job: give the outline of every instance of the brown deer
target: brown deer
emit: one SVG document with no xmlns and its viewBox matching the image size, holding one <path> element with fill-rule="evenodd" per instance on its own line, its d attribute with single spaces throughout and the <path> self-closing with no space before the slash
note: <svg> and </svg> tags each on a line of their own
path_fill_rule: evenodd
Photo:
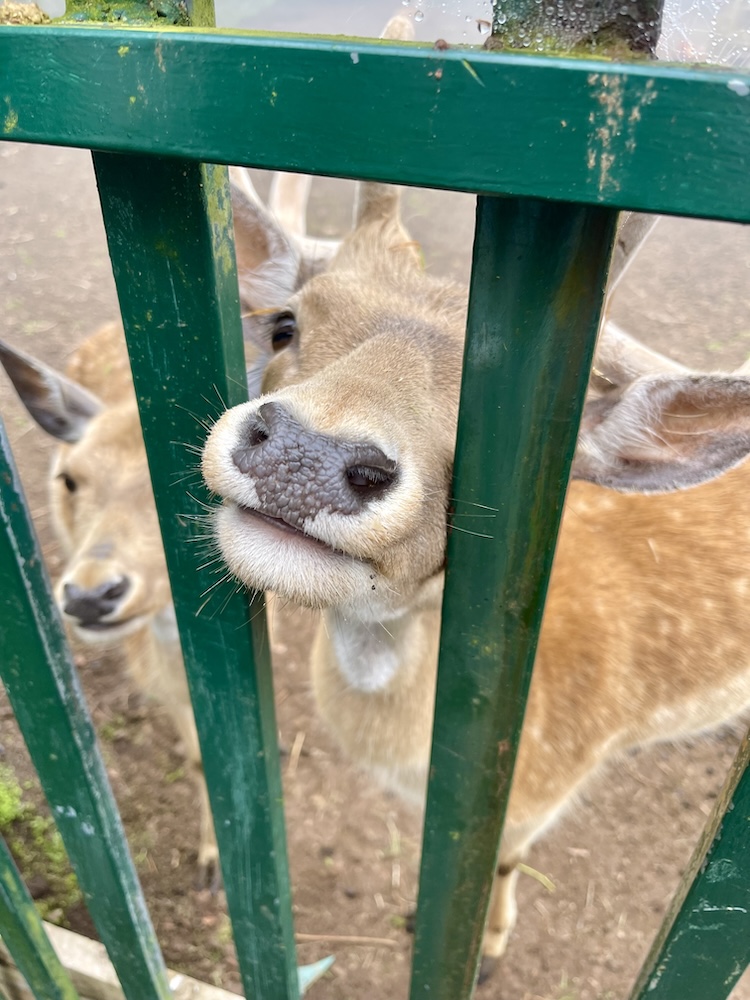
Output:
<svg viewBox="0 0 750 1000">
<path fill-rule="evenodd" d="M 384 185 L 364 184 L 353 229 L 325 271 L 298 288 L 281 280 L 270 291 L 276 307 L 259 318 L 254 333 L 267 357 L 260 398 L 225 412 L 208 435 L 202 463 L 205 482 L 223 501 L 215 520 L 216 540 L 230 569 L 244 584 L 323 611 L 312 653 L 313 690 L 321 714 L 351 758 L 413 802 L 423 802 L 429 761 L 447 523 L 466 307 L 465 290 L 424 274 L 417 251 L 399 218 L 398 192 Z M 631 748 L 716 727 L 750 705 L 746 600 L 750 594 L 750 540 L 737 517 L 750 484 L 750 464 L 740 465 L 750 450 L 750 376 L 695 374 L 649 351 L 607 323 L 586 404 L 543 623 L 484 944 L 485 969 L 503 953 L 516 918 L 515 885 L 519 860 L 605 761 Z M 619 271 L 628 253 L 627 240 L 619 248 Z"/>
<path fill-rule="evenodd" d="M 60 441 L 51 472 L 51 513 L 66 562 L 55 592 L 65 622 L 79 643 L 98 652 L 112 647 L 122 650 L 127 668 L 138 688 L 167 707 L 182 744 L 201 797 L 201 830 L 198 860 L 201 876 L 218 885 L 218 857 L 196 732 L 171 599 L 171 594 L 122 327 L 112 322 L 84 341 L 71 355 L 65 375 L 0 341 L 0 359 L 30 414 L 45 431 Z M 260 201 L 245 170 L 232 168 L 233 206 L 239 232 L 250 238 L 237 240 L 240 297 L 247 324 L 253 326 L 252 310 L 267 299 L 264 261 L 273 260 L 272 274 L 281 273 L 289 287 L 297 287 L 324 266 L 338 244 L 308 237 L 304 231 L 309 178 L 274 175 L 267 209 Z M 251 241 L 262 230 L 264 242 L 260 251 Z M 254 385 L 256 367 L 251 366 L 247 377 Z"/>
</svg>

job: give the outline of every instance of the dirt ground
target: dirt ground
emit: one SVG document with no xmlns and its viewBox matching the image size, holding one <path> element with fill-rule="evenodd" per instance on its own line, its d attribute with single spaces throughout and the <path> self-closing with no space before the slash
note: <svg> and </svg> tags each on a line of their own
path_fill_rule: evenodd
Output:
<svg viewBox="0 0 750 1000">
<path fill-rule="evenodd" d="M 482 1000 L 610 1000 L 625 997 L 733 756 L 738 734 L 729 731 L 676 749 L 661 747 L 626 758 L 588 789 L 578 805 L 534 850 L 530 862 L 554 882 L 554 894 L 529 877 L 520 880 L 520 923 L 499 976 L 478 992 Z M 406 997 L 411 942 L 403 920 L 415 900 L 420 818 L 348 766 L 314 715 L 306 663 L 313 617 L 301 612 L 284 616 L 274 654 L 278 715 L 283 748 L 301 750 L 284 756 L 286 809 L 297 931 L 322 938 L 299 943 L 299 961 L 310 962 L 332 951 L 337 957 L 332 972 L 310 992 L 319 1000 L 356 1000 Z M 97 660 L 81 659 L 81 676 L 157 932 L 169 965 L 228 989 L 240 989 L 222 898 L 193 888 L 198 827 L 192 787 L 182 773 L 173 731 L 162 706 L 141 703 L 115 654 Z M 81 338 L 117 312 L 88 153 L 0 144 L 0 336 L 57 365 Z M 615 317 L 637 335 L 686 362 L 714 366 L 740 363 L 750 351 L 750 230 L 739 227 L 666 219 L 628 278 L 615 303 Z M 429 268 L 438 272 L 468 275 L 473 206 L 469 196 L 412 191 L 405 198 L 405 217 L 424 246 Z M 22 410 L 4 377 L 0 383 L 0 403 L 53 576 L 61 566 L 47 515 L 45 481 L 51 446 Z M 339 233 L 348 216 L 352 185 L 324 180 L 314 185 L 310 228 L 324 235 Z M 0 692 L 0 762 L 13 767 L 22 783 L 34 776 L 5 699 Z M 390 944 L 322 940 L 327 934 L 387 939 Z M 66 916 L 74 929 L 88 930 L 86 916 L 74 911 Z M 735 989 L 735 1000 L 750 999 L 750 980 Z"/>
</svg>

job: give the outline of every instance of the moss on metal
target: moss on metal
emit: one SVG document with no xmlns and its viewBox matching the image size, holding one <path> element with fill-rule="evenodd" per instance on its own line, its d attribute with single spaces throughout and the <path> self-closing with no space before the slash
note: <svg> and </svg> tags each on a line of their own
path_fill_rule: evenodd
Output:
<svg viewBox="0 0 750 1000">
<path fill-rule="evenodd" d="M 108 2 L 108 0 L 67 0 L 65 15 L 59 19 L 59 23 L 72 22 L 94 22 L 138 24 L 159 24 L 181 26 L 188 26 L 190 21 L 185 0 L 119 0 L 119 2 Z"/>
<path fill-rule="evenodd" d="M 24 792 L 11 769 L 0 765 L 0 834 L 5 840 L 43 918 L 67 926 L 67 912 L 82 902 L 83 898 L 77 879 L 70 866 L 60 835 L 51 818 L 42 814 Z"/>
<path fill-rule="evenodd" d="M 633 0 L 623 7 L 622 0 L 604 0 L 586 5 L 577 0 L 560 0 L 554 5 L 541 4 L 538 0 L 497 0 L 493 5 L 492 34 L 484 46 L 491 50 L 531 50 L 558 54 L 602 57 L 627 60 L 637 56 L 653 57 L 660 32 L 663 0 Z"/>
</svg>

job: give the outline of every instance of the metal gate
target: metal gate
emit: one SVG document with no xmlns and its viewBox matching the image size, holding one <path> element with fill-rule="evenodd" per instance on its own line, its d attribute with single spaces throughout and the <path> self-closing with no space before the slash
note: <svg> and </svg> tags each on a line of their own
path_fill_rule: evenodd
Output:
<svg viewBox="0 0 750 1000">
<path fill-rule="evenodd" d="M 298 996 L 271 678 L 261 617 L 248 624 L 246 598 L 227 589 L 223 614 L 213 619 L 194 616 L 209 581 L 191 544 L 184 492 L 176 488 L 185 452 L 175 442 L 195 441 L 204 402 L 215 388 L 229 407 L 243 401 L 244 368 L 226 170 L 226 163 L 477 192 L 479 200 L 454 485 L 456 503 L 471 493 L 500 497 L 493 542 L 454 532 L 449 539 L 441 650 L 439 680 L 411 995 L 454 1000 L 470 996 L 554 546 L 588 376 L 617 212 L 624 209 L 750 222 L 750 75 L 632 61 L 386 43 L 190 29 L 182 4 L 132 0 L 113 6 L 70 0 L 66 24 L 0 28 L 0 118 L 2 139 L 88 147 L 93 153 L 205 767 L 245 995 L 271 1000 Z M 129 1000 L 168 997 L 170 988 L 53 603 L 8 447 L 3 439 L 0 560 L 2 677 L 91 912 Z M 750 959 L 749 780 L 746 742 L 632 997 L 710 1000 L 726 997 Z M 0 856 L 0 932 L 36 997 L 76 997 L 7 853 Z M 508 1 L 496 7 L 495 37 L 502 40 L 533 16 L 534 3 Z M 498 340 L 500 316 L 515 325 L 502 360 L 486 346 Z M 548 304 L 566 280 L 568 310 L 563 323 L 551 317 Z M 212 24 L 211 3 L 194 1 L 193 25 Z M 518 429 L 512 447 L 496 429 L 504 424 Z M 658 19 L 660 5 L 642 2 L 645 14 Z M 201 338 L 183 335 L 187 315 Z M 500 279 L 512 254 L 514 280 Z M 533 291 L 541 285 L 551 290 L 542 303 Z"/>
</svg>

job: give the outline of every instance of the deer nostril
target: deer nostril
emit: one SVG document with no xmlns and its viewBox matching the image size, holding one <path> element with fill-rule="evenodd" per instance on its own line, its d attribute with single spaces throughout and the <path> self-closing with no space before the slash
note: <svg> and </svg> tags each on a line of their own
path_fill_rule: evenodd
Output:
<svg viewBox="0 0 750 1000">
<path fill-rule="evenodd" d="M 100 596 L 102 600 L 109 601 L 114 601 L 123 596 L 129 588 L 130 584 L 127 577 L 123 577 L 107 585 L 102 585 L 104 589 L 101 592 Z"/>
<path fill-rule="evenodd" d="M 378 447 L 361 448 L 356 456 L 357 461 L 347 466 L 345 475 L 349 486 L 354 493 L 363 498 L 374 498 L 383 493 L 397 480 L 397 466 L 395 462 L 387 457 Z"/>
<path fill-rule="evenodd" d="M 251 414 L 243 430 L 243 444 L 250 447 L 258 446 L 267 440 L 271 434 L 272 421 L 279 407 L 272 403 L 260 406 L 256 412 Z"/>
<path fill-rule="evenodd" d="M 247 474 L 251 471 L 254 461 L 254 450 L 270 438 L 270 428 L 259 411 L 251 415 L 241 432 L 241 446 L 232 451 L 232 460 L 241 473 Z"/>
<path fill-rule="evenodd" d="M 265 424 L 259 419 L 247 432 L 247 444 L 251 447 L 255 447 L 261 444 L 269 438 L 269 431 Z"/>
<path fill-rule="evenodd" d="M 271 419 L 276 411 L 271 403 L 261 407 L 248 418 L 240 433 L 240 447 L 235 449 L 232 453 L 232 460 L 244 477 L 254 469 L 257 460 L 256 449 L 271 437 Z"/>
</svg>

